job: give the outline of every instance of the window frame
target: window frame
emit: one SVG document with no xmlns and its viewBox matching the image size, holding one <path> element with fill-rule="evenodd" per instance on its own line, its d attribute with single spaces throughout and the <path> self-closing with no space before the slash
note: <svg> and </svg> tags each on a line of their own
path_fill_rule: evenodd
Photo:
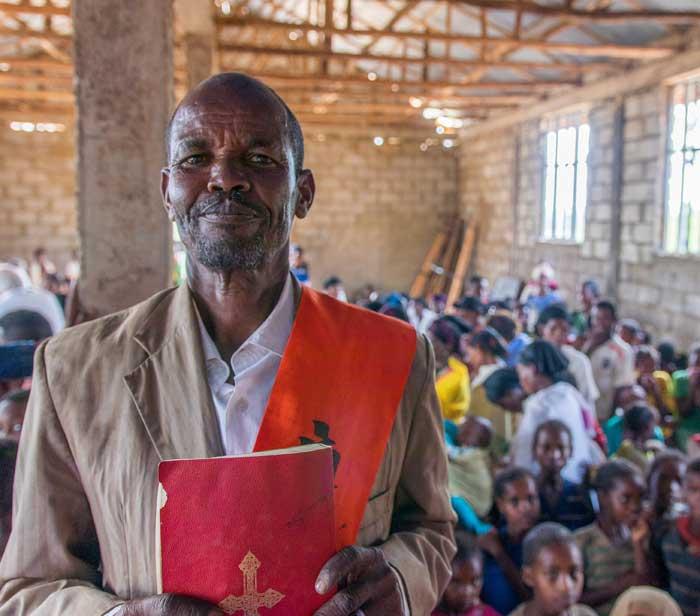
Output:
<svg viewBox="0 0 700 616">
<path fill-rule="evenodd" d="M 697 90 L 698 113 L 700 114 L 700 72 L 667 82 L 665 97 L 665 137 L 663 141 L 663 180 L 661 222 L 661 233 L 659 239 L 659 253 L 666 256 L 683 259 L 700 259 L 700 240 L 698 246 L 698 250 L 694 252 L 690 251 L 689 243 L 690 239 L 690 210 L 688 214 L 688 226 L 685 239 L 685 251 L 679 251 L 680 240 L 682 236 L 680 227 L 683 217 L 683 195 L 685 188 L 686 171 L 685 166 L 685 158 L 687 150 L 688 132 L 688 90 L 694 83 Z M 670 181 L 672 168 L 671 159 L 674 153 L 682 154 L 683 162 L 680 198 L 679 227 L 675 251 L 668 248 L 666 235 L 669 224 L 669 215 Z M 685 104 L 685 125 L 682 149 L 677 152 L 673 151 L 672 143 L 674 120 L 674 100 L 675 90 L 680 87 L 686 87 Z M 700 147 L 693 149 L 695 159 L 692 164 L 700 166 Z"/>
<path fill-rule="evenodd" d="M 590 199 L 590 162 L 592 130 L 587 110 L 579 112 L 551 117 L 543 119 L 540 126 L 540 146 L 542 155 L 541 174 L 541 189 L 539 199 L 539 225 L 538 242 L 548 244 L 581 245 L 586 241 L 587 211 Z M 556 237 L 557 213 L 557 201 L 558 195 L 557 184 L 561 167 L 566 166 L 558 163 L 559 131 L 567 128 L 575 128 L 575 133 L 572 190 L 573 188 L 570 233 L 565 237 Z M 547 179 L 549 166 L 548 162 L 548 135 L 553 132 L 556 136 L 554 159 L 553 203 L 551 224 L 547 225 Z M 582 163 L 586 166 L 586 178 L 584 211 L 580 221 L 582 226 L 580 236 L 578 226 L 579 222 L 578 209 L 580 207 L 578 185 L 580 171 Z M 579 159 L 580 129 L 584 126 L 588 126 L 588 144 L 585 159 Z M 549 225 L 549 236 L 545 231 Z"/>
</svg>

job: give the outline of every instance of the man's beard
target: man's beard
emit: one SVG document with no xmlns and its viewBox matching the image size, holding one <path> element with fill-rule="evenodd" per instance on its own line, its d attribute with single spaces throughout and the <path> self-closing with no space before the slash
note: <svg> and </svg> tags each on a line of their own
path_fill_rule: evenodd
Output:
<svg viewBox="0 0 700 616">
<path fill-rule="evenodd" d="M 268 228 L 265 224 L 270 218 L 265 209 L 248 201 L 239 193 L 233 193 L 229 196 L 215 196 L 210 199 L 195 205 L 185 214 L 176 215 L 175 219 L 181 239 L 194 259 L 208 269 L 215 271 L 255 271 L 261 269 L 275 252 L 285 244 L 291 225 L 291 216 L 285 215 L 280 224 L 273 228 Z M 212 238 L 204 233 L 200 224 L 200 218 L 206 214 L 229 213 L 237 208 L 243 208 L 257 213 L 261 218 L 260 228 L 251 237 Z"/>
</svg>

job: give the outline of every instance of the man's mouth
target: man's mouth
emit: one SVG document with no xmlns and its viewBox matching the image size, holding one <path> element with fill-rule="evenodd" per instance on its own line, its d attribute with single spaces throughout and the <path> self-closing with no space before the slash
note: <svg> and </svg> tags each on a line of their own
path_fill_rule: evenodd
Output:
<svg viewBox="0 0 700 616">
<path fill-rule="evenodd" d="M 237 225 L 242 225 L 261 220 L 257 214 L 251 213 L 235 212 L 237 213 L 225 213 L 211 212 L 200 217 L 207 222 L 214 224 Z"/>
</svg>

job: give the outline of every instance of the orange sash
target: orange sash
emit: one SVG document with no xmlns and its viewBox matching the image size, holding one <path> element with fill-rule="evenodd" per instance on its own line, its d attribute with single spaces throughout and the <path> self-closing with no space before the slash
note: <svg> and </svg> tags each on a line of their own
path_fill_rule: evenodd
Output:
<svg viewBox="0 0 700 616">
<path fill-rule="evenodd" d="M 336 300 L 302 286 L 301 302 L 257 439 L 254 452 L 284 448 L 315 442 L 323 442 L 334 446 L 336 538 L 339 549 L 355 542 L 366 505 L 388 441 L 416 351 L 416 333 L 411 327 L 398 321 Z"/>
</svg>

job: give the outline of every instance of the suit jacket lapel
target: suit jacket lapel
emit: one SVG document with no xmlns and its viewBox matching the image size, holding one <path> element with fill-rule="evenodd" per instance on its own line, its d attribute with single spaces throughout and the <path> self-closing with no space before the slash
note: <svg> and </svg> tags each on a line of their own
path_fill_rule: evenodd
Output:
<svg viewBox="0 0 700 616">
<path fill-rule="evenodd" d="M 147 353 L 147 358 L 123 378 L 127 386 L 152 443 L 160 459 L 209 457 L 225 455 L 219 427 L 207 379 L 197 320 L 189 288 L 185 284 L 164 299 L 147 319 L 134 337 Z"/>
</svg>

